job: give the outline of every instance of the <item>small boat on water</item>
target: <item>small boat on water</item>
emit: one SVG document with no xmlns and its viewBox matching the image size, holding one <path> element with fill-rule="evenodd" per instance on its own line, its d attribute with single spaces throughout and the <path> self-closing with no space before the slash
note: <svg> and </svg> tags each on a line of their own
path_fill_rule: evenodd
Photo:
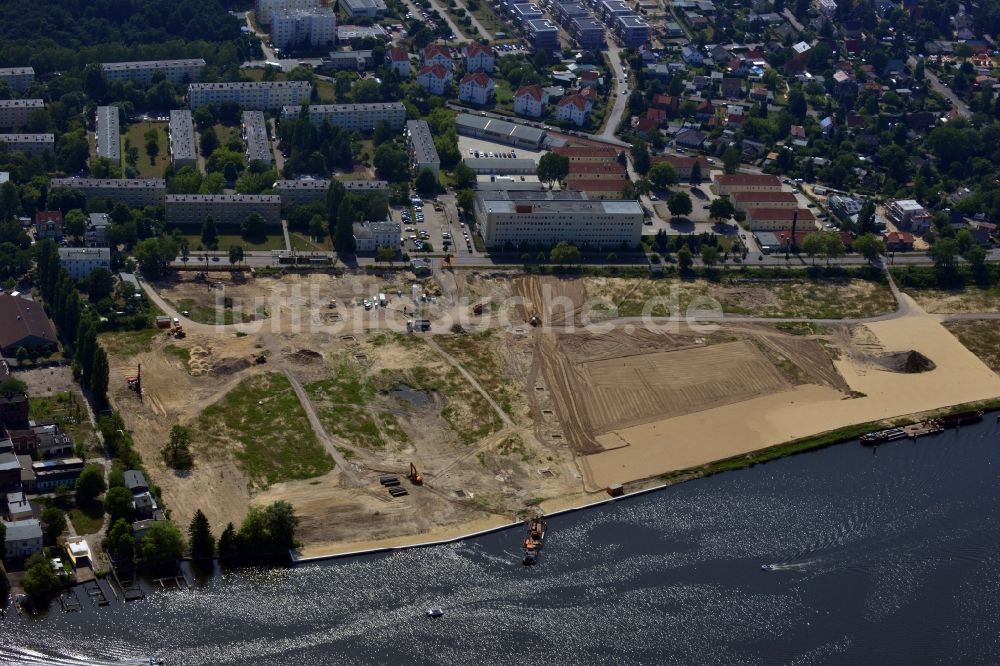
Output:
<svg viewBox="0 0 1000 666">
<path fill-rule="evenodd" d="M 433 618 L 439 618 L 444 615 L 444 611 L 439 607 L 434 607 L 427 610 L 426 613 L 427 616 Z"/>
<path fill-rule="evenodd" d="M 867 445 L 875 445 L 887 442 L 899 440 L 908 437 L 907 433 L 901 428 L 896 427 L 884 430 L 868 433 L 860 437 L 861 443 Z"/>
<path fill-rule="evenodd" d="M 527 521 L 527 534 L 524 541 L 524 555 L 523 564 L 526 566 L 534 565 L 537 561 L 538 556 L 544 544 L 545 533 L 547 525 L 545 521 L 542 517 L 533 517 Z"/>
<path fill-rule="evenodd" d="M 777 569 L 776 565 L 772 564 L 761 564 L 761 569 L 765 571 L 772 571 Z"/>
<path fill-rule="evenodd" d="M 937 419 L 938 424 L 945 429 L 980 423 L 983 419 L 983 412 L 978 410 L 973 411 L 968 411 L 941 417 Z"/>
</svg>

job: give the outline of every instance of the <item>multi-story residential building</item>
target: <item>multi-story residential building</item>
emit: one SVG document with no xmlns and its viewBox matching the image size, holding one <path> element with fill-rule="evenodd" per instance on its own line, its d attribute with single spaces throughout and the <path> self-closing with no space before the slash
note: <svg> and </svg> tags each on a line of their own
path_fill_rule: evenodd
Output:
<svg viewBox="0 0 1000 666">
<path fill-rule="evenodd" d="M 620 200 L 624 198 L 625 180 L 597 179 L 575 177 L 571 174 L 566 180 L 566 189 L 585 193 L 590 201 L 608 200 Z"/>
<path fill-rule="evenodd" d="M 466 71 L 470 73 L 475 72 L 483 72 L 492 73 L 495 67 L 496 53 L 490 46 L 482 44 L 478 42 L 470 42 L 463 50 Z"/>
<path fill-rule="evenodd" d="M 530 3 L 519 3 L 513 5 L 510 9 L 510 15 L 516 24 L 522 26 L 526 26 L 529 21 L 544 19 L 544 14 L 540 8 L 534 4 Z"/>
<path fill-rule="evenodd" d="M 468 136 L 485 139 L 489 141 L 511 145 L 518 148 L 524 148 L 530 150 L 539 150 L 547 133 L 543 130 L 492 118 L 461 113 L 456 116 L 456 129 L 458 134 Z"/>
<path fill-rule="evenodd" d="M 33 462 L 31 466 L 34 479 L 30 489 L 25 489 L 31 492 L 44 493 L 53 491 L 61 485 L 69 488 L 73 488 L 84 467 L 84 460 L 75 458 L 60 458 Z"/>
<path fill-rule="evenodd" d="M 409 120 L 406 125 L 406 144 L 411 166 L 416 174 L 426 168 L 431 170 L 438 177 L 440 170 L 440 161 L 428 123 L 423 120 Z"/>
<path fill-rule="evenodd" d="M 849 220 L 851 216 L 859 214 L 864 202 L 862 199 L 839 194 L 834 194 L 829 197 L 827 203 L 831 211 L 842 220 Z"/>
<path fill-rule="evenodd" d="M 38 154 L 47 151 L 54 152 L 54 134 L 44 133 L 41 134 L 0 134 L 0 143 L 4 144 L 9 151 L 22 151 L 32 154 Z"/>
<path fill-rule="evenodd" d="M 272 161 L 267 125 L 263 112 L 259 111 L 244 111 L 242 115 L 242 137 L 246 146 L 246 156 L 249 164 L 256 161 L 270 165 Z"/>
<path fill-rule="evenodd" d="M 58 210 L 52 211 L 37 211 L 35 214 L 35 237 L 37 241 L 46 240 L 62 241 L 64 235 L 64 221 L 62 213 Z"/>
<path fill-rule="evenodd" d="M 500 247 L 507 243 L 548 246 L 565 240 L 580 246 L 587 245 L 603 248 L 638 245 L 642 232 L 643 210 L 637 201 L 595 201 L 575 199 L 552 199 L 539 192 L 481 192 L 475 198 L 475 215 L 486 245 L 491 248 Z"/>
<path fill-rule="evenodd" d="M 330 180 L 304 179 L 297 180 L 279 180 L 274 185 L 275 192 L 281 199 L 282 205 L 301 205 L 325 201 L 327 191 L 330 184 Z M 389 190 L 388 182 L 383 180 L 344 180 L 339 182 L 350 192 L 360 193 L 377 191 L 388 194 Z"/>
<path fill-rule="evenodd" d="M 761 208 L 751 208 L 746 210 L 746 218 L 751 231 L 768 231 L 791 230 L 794 221 L 797 231 L 815 231 L 816 221 L 814 214 L 809 209 Z"/>
<path fill-rule="evenodd" d="M 576 40 L 580 48 L 588 50 L 600 50 L 606 47 L 605 31 L 603 26 L 593 18 L 589 16 L 583 17 L 576 17 L 570 22 L 569 30 Z"/>
<path fill-rule="evenodd" d="M 540 86 L 536 84 L 522 86 L 515 92 L 513 103 L 513 109 L 516 114 L 534 118 L 539 118 L 543 116 L 548 106 L 549 97 L 546 91 Z"/>
<path fill-rule="evenodd" d="M 623 0 L 603 0 L 596 9 L 601 17 L 606 23 L 613 24 L 615 18 L 619 16 L 633 15 L 634 13 L 628 3 Z"/>
<path fill-rule="evenodd" d="M 669 163 L 674 169 L 678 180 L 686 182 L 690 179 L 695 164 L 698 163 L 702 175 L 702 179 L 707 180 L 711 166 L 706 157 L 696 156 L 681 156 L 669 155 L 662 157 L 654 157 L 652 161 L 654 165 L 661 161 Z"/>
<path fill-rule="evenodd" d="M 450 69 L 454 68 L 454 63 L 451 52 L 447 47 L 436 44 L 429 44 L 421 50 L 421 64 L 425 66 L 438 64 Z"/>
<path fill-rule="evenodd" d="M 206 105 L 232 102 L 244 109 L 265 110 L 277 110 L 284 106 L 305 104 L 310 100 L 311 84 L 305 81 L 262 81 L 256 82 L 201 83 L 190 84 L 188 92 L 189 106 L 193 110 Z"/>
<path fill-rule="evenodd" d="M 555 17 L 563 27 L 570 28 L 571 24 L 574 19 L 590 18 L 591 14 L 584 6 L 575 0 L 562 0 L 554 2 L 551 6 L 551 9 Z"/>
<path fill-rule="evenodd" d="M 452 79 L 452 75 L 451 70 L 440 64 L 432 64 L 422 66 L 416 78 L 417 83 L 429 93 L 437 95 L 444 95 Z"/>
<path fill-rule="evenodd" d="M 372 50 L 348 50 L 344 51 L 334 51 L 330 52 L 329 56 L 323 59 L 322 64 L 324 68 L 340 71 L 352 71 L 362 72 L 372 67 L 374 63 L 373 54 Z"/>
<path fill-rule="evenodd" d="M 14 67 L 12 68 L 0 68 L 0 81 L 6 82 L 11 89 L 16 92 L 23 92 L 29 88 L 35 79 L 35 73 L 33 67 Z"/>
<path fill-rule="evenodd" d="M 587 121 L 589 113 L 594 104 L 588 99 L 579 94 L 571 94 L 562 98 L 557 105 L 556 110 L 556 118 L 561 121 L 569 122 L 578 126 L 584 125 Z"/>
<path fill-rule="evenodd" d="M 621 40 L 623 45 L 629 48 L 639 47 L 649 41 L 650 33 L 650 28 L 647 22 L 638 16 L 632 13 L 615 17 L 614 28 Z"/>
<path fill-rule="evenodd" d="M 325 122 L 348 131 L 371 132 L 379 122 L 386 121 L 393 130 L 401 130 L 406 120 L 406 107 L 400 102 L 384 103 L 312 105 L 307 107 L 308 119 L 317 126 Z M 282 115 L 286 118 L 296 118 L 301 112 L 301 106 L 288 106 L 283 109 Z"/>
<path fill-rule="evenodd" d="M 270 31 L 272 42 L 278 48 L 285 49 L 305 45 L 312 47 L 331 47 L 337 43 L 337 29 L 336 14 L 332 7 L 318 7 L 311 9 L 286 9 L 272 13 Z"/>
<path fill-rule="evenodd" d="M 66 269 L 70 277 L 77 279 L 87 278 L 94 269 L 103 268 L 110 270 L 111 264 L 111 249 L 106 247 L 86 247 L 82 248 L 68 247 L 60 247 L 58 250 L 61 266 Z"/>
<path fill-rule="evenodd" d="M 98 248 L 109 247 L 108 230 L 111 224 L 109 215 L 105 213 L 90 213 L 84 235 L 85 246 L 89 248 Z"/>
<path fill-rule="evenodd" d="M 384 15 L 387 11 L 387 4 L 382 0 L 341 0 L 340 7 L 348 17 L 370 17 L 374 18 Z"/>
<path fill-rule="evenodd" d="M 465 75 L 461 80 L 459 87 L 459 101 L 482 106 L 489 104 L 493 99 L 495 88 L 495 83 L 493 79 L 483 72 L 476 72 Z"/>
<path fill-rule="evenodd" d="M 534 49 L 538 50 L 551 51 L 558 50 L 559 46 L 558 35 L 559 33 L 558 28 L 547 19 L 537 19 L 529 21 L 525 24 L 525 30 L 528 40 Z"/>
<path fill-rule="evenodd" d="M 781 182 L 777 176 L 764 174 L 748 174 L 739 173 L 735 174 L 718 174 L 714 176 L 714 182 L 719 195 L 731 195 L 737 192 L 782 192 Z"/>
<path fill-rule="evenodd" d="M 392 47 L 386 50 L 386 61 L 389 69 L 398 73 L 401 78 L 408 79 L 411 71 L 410 54 L 405 48 L 397 47 Z"/>
<path fill-rule="evenodd" d="M 105 79 L 110 82 L 133 81 L 144 86 L 151 85 L 156 72 L 162 72 L 166 80 L 175 85 L 199 80 L 206 63 L 203 58 L 191 59 L 119 62 L 101 64 Z"/>
<path fill-rule="evenodd" d="M 98 106 L 96 113 L 96 154 L 98 158 L 106 158 L 116 165 L 121 165 L 121 145 L 119 125 L 119 111 L 117 106 Z"/>
<path fill-rule="evenodd" d="M 195 144 L 192 113 L 186 109 L 170 110 L 168 131 L 171 162 L 176 169 L 185 166 L 197 167 L 197 157 L 195 149 Z"/>
<path fill-rule="evenodd" d="M 569 160 L 571 170 L 574 163 L 599 163 L 616 162 L 621 151 L 610 146 L 557 146 L 551 151 L 557 154 L 565 157 Z"/>
<path fill-rule="evenodd" d="M 609 161 L 605 162 L 570 162 L 568 178 L 576 178 L 582 180 L 615 180 L 622 181 L 627 180 L 627 173 L 625 167 L 617 161 Z"/>
<path fill-rule="evenodd" d="M 34 518 L 4 522 L 4 548 L 7 557 L 13 559 L 25 559 L 42 550 L 43 546 L 43 532 L 40 521 Z"/>
<path fill-rule="evenodd" d="M 61 188 L 69 188 L 81 191 L 88 200 L 95 199 L 108 200 L 114 203 L 122 203 L 134 208 L 162 204 L 166 193 L 166 187 L 164 179 L 106 179 L 84 178 L 53 178 L 50 182 L 50 189 Z"/>
<path fill-rule="evenodd" d="M 799 207 L 798 200 L 792 192 L 767 192 L 753 191 L 751 192 L 735 192 L 729 195 L 736 211 L 746 212 L 750 208 L 775 209 L 794 209 Z"/>
<path fill-rule="evenodd" d="M 372 222 L 354 223 L 353 232 L 355 243 L 355 251 L 359 253 L 373 253 L 382 248 L 388 248 L 396 252 L 400 250 L 401 242 L 400 227 L 399 223 L 389 220 L 381 222 Z"/>
<path fill-rule="evenodd" d="M 915 200 L 899 200 L 888 202 L 885 207 L 886 215 L 891 222 L 901 229 L 921 234 L 930 227 L 931 215 L 926 209 Z"/>
<path fill-rule="evenodd" d="M 308 10 L 320 7 L 320 0 L 255 0 L 255 13 L 258 23 L 262 25 L 271 25 L 273 14 L 277 12 L 292 10 Z"/>
<path fill-rule="evenodd" d="M 281 208 L 281 198 L 276 195 L 256 195 L 224 194 L 218 195 L 181 194 L 165 196 L 166 224 L 174 226 L 201 226 L 206 218 L 210 217 L 219 225 L 240 225 L 249 216 L 254 213 L 260 214 L 270 226 L 280 226 Z"/>
<path fill-rule="evenodd" d="M 7 100 L 0 100 L 0 128 L 7 129 L 19 128 L 26 125 L 35 111 L 40 110 L 44 108 L 44 102 L 40 99 L 9 99 Z"/>
</svg>

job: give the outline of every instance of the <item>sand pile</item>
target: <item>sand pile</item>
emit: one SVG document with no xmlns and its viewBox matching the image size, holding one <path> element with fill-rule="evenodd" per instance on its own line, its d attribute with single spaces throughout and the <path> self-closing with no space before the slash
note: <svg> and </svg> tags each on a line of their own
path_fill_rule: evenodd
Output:
<svg viewBox="0 0 1000 666">
<path fill-rule="evenodd" d="M 912 374 L 927 372 L 932 370 L 936 367 L 934 362 L 918 351 L 912 350 L 905 352 L 898 352 L 885 354 L 878 361 L 879 365 L 892 372 Z"/>
</svg>

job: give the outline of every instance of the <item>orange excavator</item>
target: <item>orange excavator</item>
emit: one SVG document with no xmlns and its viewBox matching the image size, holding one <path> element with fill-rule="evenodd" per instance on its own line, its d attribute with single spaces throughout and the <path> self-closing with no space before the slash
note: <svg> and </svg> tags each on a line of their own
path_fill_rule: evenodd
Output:
<svg viewBox="0 0 1000 666">
<path fill-rule="evenodd" d="M 410 462 L 410 470 L 408 475 L 408 479 L 415 485 L 423 485 L 423 477 L 416 467 L 414 463 Z"/>
</svg>

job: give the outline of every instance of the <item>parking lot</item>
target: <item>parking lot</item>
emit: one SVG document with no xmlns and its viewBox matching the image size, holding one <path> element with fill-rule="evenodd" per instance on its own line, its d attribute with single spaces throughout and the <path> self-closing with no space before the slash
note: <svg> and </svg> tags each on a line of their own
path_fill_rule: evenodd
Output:
<svg viewBox="0 0 1000 666">
<path fill-rule="evenodd" d="M 449 252 L 459 257 L 473 255 L 475 247 L 471 237 L 466 240 L 467 227 L 459 219 L 453 203 L 441 199 L 436 201 L 424 200 L 420 206 L 412 206 L 408 208 L 393 206 L 392 211 L 392 218 L 400 223 L 403 249 L 412 256 L 418 257 L 422 255 L 429 243 L 432 253 Z"/>
<path fill-rule="evenodd" d="M 537 163 L 540 158 L 546 151 L 542 150 L 536 151 L 513 147 L 509 145 L 496 143 L 480 139 L 460 135 L 458 139 L 459 151 L 463 158 L 474 157 L 475 150 L 480 152 L 480 158 L 488 157 L 491 152 L 495 155 L 514 153 L 518 159 L 532 159 Z M 498 161 L 505 158 L 497 157 Z M 468 153 L 471 148 L 473 154 Z"/>
</svg>

